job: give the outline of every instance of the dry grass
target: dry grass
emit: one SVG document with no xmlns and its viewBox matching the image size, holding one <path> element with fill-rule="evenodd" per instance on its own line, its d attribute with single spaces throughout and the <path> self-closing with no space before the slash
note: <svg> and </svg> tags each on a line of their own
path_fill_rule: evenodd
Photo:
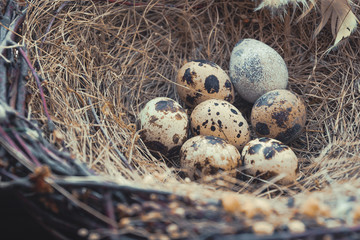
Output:
<svg viewBox="0 0 360 240">
<path fill-rule="evenodd" d="M 290 5 L 286 15 L 274 16 L 267 10 L 253 11 L 257 5 L 251 1 L 215 1 L 209 0 L 175 1 L 150 1 L 137 7 L 103 1 L 70 1 L 56 16 L 56 11 L 66 1 L 56 0 L 31 1 L 25 32 L 25 39 L 39 73 L 45 81 L 47 100 L 52 117 L 58 128 L 65 137 L 63 144 L 58 144 L 59 148 L 67 149 L 94 170 L 123 184 L 141 185 L 180 192 L 190 188 L 194 192 L 215 197 L 211 192 L 216 189 L 229 190 L 272 198 L 283 196 L 301 196 L 306 192 L 325 189 L 328 185 L 341 186 L 337 183 L 349 182 L 359 187 L 360 151 L 360 108 L 358 104 L 360 93 L 360 65 L 359 52 L 360 38 L 357 31 L 335 50 L 325 54 L 333 41 L 329 25 L 314 39 L 313 34 L 320 19 L 318 12 L 312 11 L 297 24 L 296 20 L 301 14 L 301 9 L 293 9 Z M 278 51 L 283 56 L 288 67 L 290 79 L 289 88 L 303 96 L 307 104 L 308 118 L 304 134 L 290 145 L 301 160 L 299 182 L 292 186 L 280 186 L 250 178 L 241 173 L 238 179 L 206 179 L 199 183 L 187 183 L 177 174 L 178 170 L 167 165 L 164 156 L 155 157 L 140 140 L 136 126 L 136 116 L 147 101 L 158 96 L 166 96 L 179 100 L 175 88 L 174 82 L 177 71 L 186 60 L 200 58 L 211 60 L 227 71 L 232 48 L 241 38 L 253 38 L 263 41 Z M 43 113 L 35 82 L 31 81 L 28 89 L 32 94 L 28 104 L 31 116 L 45 123 L 46 118 Z M 119 159 L 116 149 L 122 152 L 134 166 L 135 171 L 128 170 Z M 238 98 L 236 104 L 249 120 L 251 106 Z M 92 108 L 96 112 L 111 142 L 101 131 L 92 114 Z M 54 17 L 54 22 L 49 32 L 45 31 Z M 354 11 L 358 16 L 360 6 L 355 6 Z M 233 188 L 232 181 L 237 183 Z"/>
</svg>

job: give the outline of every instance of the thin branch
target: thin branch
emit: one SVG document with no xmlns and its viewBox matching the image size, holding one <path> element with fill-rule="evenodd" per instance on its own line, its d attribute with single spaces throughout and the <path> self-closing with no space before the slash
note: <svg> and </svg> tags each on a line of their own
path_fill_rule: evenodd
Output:
<svg viewBox="0 0 360 240">
<path fill-rule="evenodd" d="M 47 106 L 43 90 L 41 83 L 37 74 L 31 63 L 26 54 L 22 48 L 18 48 L 19 51 L 22 56 L 25 60 L 33 75 L 35 79 L 38 86 L 40 92 L 40 96 L 43 104 L 44 110 L 44 112 L 47 118 L 48 122 L 48 127 L 51 132 L 55 130 L 55 126 L 50 117 Z"/>
</svg>

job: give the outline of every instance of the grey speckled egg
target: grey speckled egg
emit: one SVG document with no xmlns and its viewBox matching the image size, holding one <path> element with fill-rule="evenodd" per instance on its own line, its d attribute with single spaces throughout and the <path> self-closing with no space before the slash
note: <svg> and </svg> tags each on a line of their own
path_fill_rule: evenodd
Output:
<svg viewBox="0 0 360 240">
<path fill-rule="evenodd" d="M 300 96 L 287 90 L 273 90 L 263 95 L 254 103 L 251 114 L 251 124 L 256 133 L 260 137 L 265 137 L 274 138 L 286 144 L 294 140 L 301 134 L 306 122 L 306 110 L 304 102 Z"/>
<path fill-rule="evenodd" d="M 140 126 L 142 130 L 140 134 L 141 138 L 148 148 L 166 154 L 170 154 L 179 150 L 181 146 L 187 139 L 188 127 L 188 116 L 184 109 L 175 101 L 169 98 L 163 97 L 159 97 L 149 101 L 140 112 L 139 117 Z"/>
<path fill-rule="evenodd" d="M 286 89 L 288 82 L 288 72 L 287 67 L 283 59 L 274 49 L 262 42 L 254 39 L 243 39 L 236 44 L 232 52 L 230 60 L 230 78 L 236 90 L 242 98 L 251 103 L 255 102 L 260 96 L 269 91 L 277 89 Z"/>
<path fill-rule="evenodd" d="M 225 100 L 231 103 L 234 101 L 234 89 L 229 77 L 226 72 L 222 69 L 216 64 L 210 61 L 204 60 L 195 60 L 188 62 L 181 67 L 178 72 L 176 81 L 177 83 L 177 90 L 181 100 L 185 102 L 189 107 L 194 107 L 198 104 L 208 99 L 212 98 Z"/>
<path fill-rule="evenodd" d="M 196 106 L 192 112 L 190 118 L 191 130 L 194 135 L 207 135 L 214 136 L 222 138 L 226 140 L 231 144 L 232 144 L 240 150 L 250 139 L 250 135 L 249 126 L 247 122 L 240 111 L 236 107 L 229 103 L 225 101 L 216 99 L 211 99 L 203 102 Z"/>
<path fill-rule="evenodd" d="M 268 179 L 276 176 L 283 173 L 284 177 L 277 183 L 286 184 L 291 183 L 295 181 L 297 176 L 298 168 L 298 160 L 295 154 L 291 149 L 291 148 L 285 145 L 281 142 L 276 140 L 263 137 L 265 138 L 261 138 L 255 139 L 246 144 L 242 151 L 242 160 L 245 166 L 246 170 L 249 174 L 254 176 L 258 176 L 264 179 Z"/>
<path fill-rule="evenodd" d="M 218 173 L 221 171 L 227 172 L 231 176 L 235 177 L 236 173 L 236 169 L 239 164 L 241 159 L 239 151 L 232 145 L 228 143 L 224 140 L 220 138 L 212 136 L 206 136 L 200 135 L 189 139 L 185 142 L 181 148 L 180 153 L 180 160 L 181 166 L 187 174 L 191 179 L 197 179 L 207 175 L 213 175 Z"/>
</svg>

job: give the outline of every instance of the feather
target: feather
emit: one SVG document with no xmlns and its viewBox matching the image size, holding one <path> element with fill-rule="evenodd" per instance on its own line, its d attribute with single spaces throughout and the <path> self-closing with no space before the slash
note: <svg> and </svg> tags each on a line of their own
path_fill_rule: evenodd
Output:
<svg viewBox="0 0 360 240">
<path fill-rule="evenodd" d="M 319 24 L 316 28 L 314 34 L 315 38 L 324 27 L 329 20 L 331 21 L 331 28 L 332 34 L 335 39 L 334 44 L 329 50 L 333 48 L 343 39 L 349 36 L 356 28 L 359 21 L 355 15 L 352 11 L 351 6 L 352 3 L 351 0 L 319 0 L 321 5 L 320 4 L 321 16 L 321 20 Z M 259 10 L 263 8 L 268 8 L 272 11 L 282 8 L 284 9 L 287 4 L 292 3 L 298 6 L 300 2 L 305 7 L 303 10 L 303 14 L 298 18 L 297 23 L 308 14 L 315 5 L 316 0 L 264 0 L 256 7 L 255 11 Z M 308 1 L 310 4 L 309 6 Z"/>
<path fill-rule="evenodd" d="M 263 0 L 255 10 L 256 11 L 260 10 L 261 9 L 266 7 L 269 8 L 274 9 L 278 9 L 278 8 L 288 4 L 289 2 L 289 0 Z"/>
<path fill-rule="evenodd" d="M 289 3 L 293 3 L 294 4 L 299 5 L 299 3 L 301 3 L 305 6 L 307 6 L 307 1 L 305 0 L 263 0 L 258 6 L 255 10 L 255 11 L 259 10 L 263 8 L 269 8 L 272 10 L 282 8 Z M 309 0 L 311 1 L 313 0 Z"/>
<path fill-rule="evenodd" d="M 322 15 L 320 23 L 316 29 L 314 35 L 317 36 L 331 17 L 331 30 L 335 40 L 333 47 L 335 47 L 342 39 L 348 37 L 356 29 L 358 20 L 353 12 L 352 12 L 349 0 L 321 0 L 321 15 Z"/>
</svg>

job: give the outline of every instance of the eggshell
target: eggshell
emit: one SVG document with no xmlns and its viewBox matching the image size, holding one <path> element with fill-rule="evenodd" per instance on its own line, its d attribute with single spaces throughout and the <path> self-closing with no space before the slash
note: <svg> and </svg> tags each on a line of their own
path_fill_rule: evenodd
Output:
<svg viewBox="0 0 360 240">
<path fill-rule="evenodd" d="M 191 179 L 197 179 L 203 176 L 208 175 L 213 175 L 223 171 L 228 172 L 232 176 L 236 176 L 236 169 L 238 166 L 241 158 L 238 150 L 232 145 L 228 143 L 223 139 L 217 137 L 211 136 L 206 136 L 200 135 L 189 139 L 185 142 L 181 148 L 180 153 L 180 160 L 181 166 L 186 172 Z"/>
<path fill-rule="evenodd" d="M 245 145 L 242 151 L 242 159 L 244 164 L 246 168 L 246 172 L 251 175 L 256 176 L 260 175 L 261 178 L 266 179 L 274 177 L 280 174 L 285 174 L 284 178 L 278 181 L 278 183 L 283 184 L 288 184 L 293 182 L 296 180 L 298 169 L 298 160 L 295 154 L 291 149 L 291 148 L 285 145 L 281 142 L 274 139 L 266 138 L 259 138 L 251 141 Z"/>
<path fill-rule="evenodd" d="M 256 133 L 260 137 L 265 137 L 274 138 L 286 144 L 294 140 L 301 134 L 306 122 L 306 110 L 304 102 L 300 96 L 287 90 L 273 90 L 263 95 L 254 103 L 251 114 L 251 124 Z"/>
<path fill-rule="evenodd" d="M 140 112 L 139 117 L 140 126 L 142 130 L 140 134 L 142 139 L 149 149 L 158 151 L 164 154 L 169 154 L 180 149 L 181 145 L 186 141 L 188 130 L 188 116 L 184 109 L 175 101 L 169 98 L 163 97 L 159 97 L 149 101 Z"/>
<path fill-rule="evenodd" d="M 189 62 L 188 62 L 181 67 L 178 72 L 176 81 L 177 83 L 177 90 L 181 100 L 185 102 L 187 106 L 194 107 L 205 100 L 213 98 L 225 100 L 232 103 L 234 100 L 234 89 L 229 77 L 225 71 L 221 67 L 214 63 L 210 61 L 204 60 L 194 60 Z"/>
<path fill-rule="evenodd" d="M 232 52 L 230 60 L 230 78 L 236 90 L 242 98 L 251 103 L 253 103 L 262 95 L 269 91 L 277 89 L 286 89 L 288 82 L 288 72 L 287 67 L 282 57 L 272 48 L 263 42 L 253 39 L 243 39 L 236 44 Z"/>
<path fill-rule="evenodd" d="M 214 136 L 222 138 L 226 140 L 240 150 L 250 139 L 250 135 L 249 126 L 247 122 L 240 111 L 234 106 L 228 102 L 221 100 L 215 99 L 211 99 L 203 102 L 196 106 L 192 112 L 190 118 L 191 130 L 194 135 L 207 135 Z"/>
</svg>

